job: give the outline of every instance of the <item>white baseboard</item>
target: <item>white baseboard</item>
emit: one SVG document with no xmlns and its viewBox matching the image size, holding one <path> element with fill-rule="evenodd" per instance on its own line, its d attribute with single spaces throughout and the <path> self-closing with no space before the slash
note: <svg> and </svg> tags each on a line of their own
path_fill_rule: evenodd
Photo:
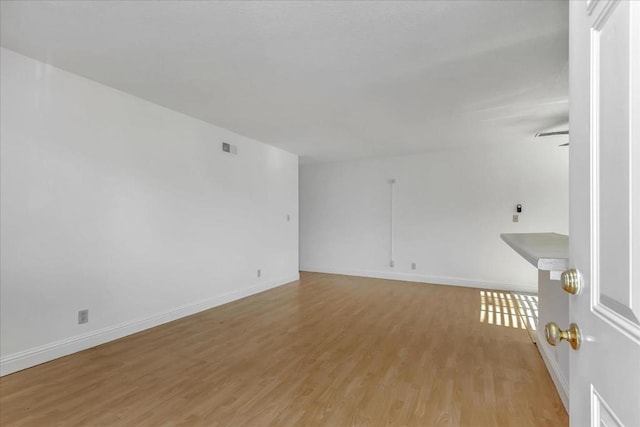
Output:
<svg viewBox="0 0 640 427">
<path fill-rule="evenodd" d="M 298 280 L 300 276 L 297 274 L 288 278 L 268 281 L 242 289 L 211 298 L 192 303 L 186 304 L 146 318 L 137 319 L 107 327 L 94 331 L 57 341 L 41 346 L 5 356 L 0 359 L 0 377 L 86 349 L 90 348 L 187 316 L 224 304 Z"/>
<path fill-rule="evenodd" d="M 554 356 L 549 351 L 549 347 L 546 341 L 546 338 L 540 328 L 537 332 L 537 340 L 536 345 L 549 372 L 567 413 L 569 413 L 569 387 L 566 378 L 560 373 L 560 369 Z"/>
<path fill-rule="evenodd" d="M 416 273 L 386 272 L 352 269 L 327 268 L 311 266 L 301 266 L 299 271 L 325 273 L 354 276 L 415 282 L 468 287 L 506 291 L 512 291 L 534 293 L 538 292 L 537 284 L 527 285 L 508 284 L 496 282 L 458 278 L 417 274 Z"/>
</svg>

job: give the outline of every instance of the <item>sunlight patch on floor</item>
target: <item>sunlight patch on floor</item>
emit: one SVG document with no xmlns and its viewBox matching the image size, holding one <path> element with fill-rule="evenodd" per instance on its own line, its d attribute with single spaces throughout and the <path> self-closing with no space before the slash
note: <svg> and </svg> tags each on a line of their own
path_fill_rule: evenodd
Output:
<svg viewBox="0 0 640 427">
<path fill-rule="evenodd" d="M 496 291 L 480 290 L 480 322 L 492 325 L 508 327 L 519 329 L 529 329 L 533 331 L 537 330 L 538 312 L 538 296 L 533 294 L 515 293 Z"/>
</svg>

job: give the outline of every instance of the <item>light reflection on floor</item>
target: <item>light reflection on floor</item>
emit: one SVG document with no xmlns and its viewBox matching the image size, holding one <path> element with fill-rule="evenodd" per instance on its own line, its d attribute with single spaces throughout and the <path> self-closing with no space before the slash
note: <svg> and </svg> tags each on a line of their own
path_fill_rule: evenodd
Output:
<svg viewBox="0 0 640 427">
<path fill-rule="evenodd" d="M 500 326 L 524 329 L 528 327 L 531 331 L 535 331 L 537 327 L 538 315 L 538 296 L 533 294 L 516 293 L 486 290 L 488 291 L 480 291 L 480 322 Z"/>
</svg>

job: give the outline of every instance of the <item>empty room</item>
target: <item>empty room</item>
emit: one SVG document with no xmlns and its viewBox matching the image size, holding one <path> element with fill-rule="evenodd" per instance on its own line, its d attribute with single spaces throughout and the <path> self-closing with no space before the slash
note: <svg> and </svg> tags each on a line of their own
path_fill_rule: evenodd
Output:
<svg viewBox="0 0 640 427">
<path fill-rule="evenodd" d="M 640 426 L 640 0 L 322 1 L 0 0 L 0 426 L 515 426 Z"/>
</svg>

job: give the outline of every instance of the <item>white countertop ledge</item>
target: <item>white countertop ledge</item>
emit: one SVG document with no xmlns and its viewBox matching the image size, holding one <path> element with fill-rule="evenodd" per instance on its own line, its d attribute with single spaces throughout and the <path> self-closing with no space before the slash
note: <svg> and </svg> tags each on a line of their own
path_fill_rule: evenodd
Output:
<svg viewBox="0 0 640 427">
<path fill-rule="evenodd" d="M 556 271 L 563 271 L 568 269 L 569 247 L 569 239 L 567 235 L 555 233 L 503 233 L 500 236 L 506 243 L 535 267 L 541 270 Z"/>
</svg>

